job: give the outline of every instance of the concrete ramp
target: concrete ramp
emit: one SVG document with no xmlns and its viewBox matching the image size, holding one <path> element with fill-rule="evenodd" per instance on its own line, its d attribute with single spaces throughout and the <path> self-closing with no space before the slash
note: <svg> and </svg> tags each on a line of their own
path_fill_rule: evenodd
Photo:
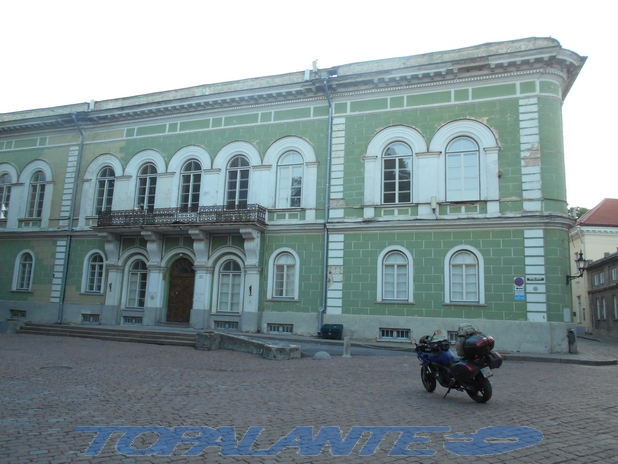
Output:
<svg viewBox="0 0 618 464">
<path fill-rule="evenodd" d="M 271 343 L 267 341 L 256 340 L 243 336 L 211 331 L 196 334 L 196 349 L 210 351 L 220 349 L 224 349 L 243 352 L 260 355 L 264 358 L 274 360 L 300 359 L 301 355 L 300 346 L 286 343 Z"/>
</svg>

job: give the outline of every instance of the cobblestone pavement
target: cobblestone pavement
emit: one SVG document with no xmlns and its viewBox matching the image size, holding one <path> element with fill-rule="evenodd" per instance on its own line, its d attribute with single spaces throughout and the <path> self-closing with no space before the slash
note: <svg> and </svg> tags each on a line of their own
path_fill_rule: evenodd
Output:
<svg viewBox="0 0 618 464">
<path fill-rule="evenodd" d="M 614 463 L 618 461 L 618 366 L 595 366 L 515 361 L 506 361 L 492 378 L 493 396 L 487 404 L 476 404 L 464 393 L 452 392 L 443 400 L 445 389 L 438 387 L 434 393 L 426 393 L 419 379 L 419 367 L 414 356 L 372 356 L 334 357 L 320 361 L 309 358 L 287 361 L 269 361 L 253 355 L 226 351 L 205 352 L 187 348 L 20 334 L 0 336 L 0 462 L 13 463 L 193 462 L 322 463 L 340 462 L 501 463 Z M 408 450 L 425 450 L 429 456 L 388 456 L 399 434 L 388 433 L 371 456 L 362 456 L 370 436 L 365 432 L 347 456 L 333 456 L 327 444 L 318 456 L 300 455 L 298 447 L 288 447 L 273 456 L 223 456 L 220 446 L 207 447 L 196 457 L 183 456 L 194 444 L 181 442 L 170 455 L 133 456 L 122 454 L 122 433 L 114 432 L 96 456 L 85 455 L 96 433 L 74 429 L 78 427 L 110 427 L 114 426 L 173 427 L 234 427 L 239 441 L 252 425 L 264 427 L 251 449 L 266 449 L 299 426 L 313 427 L 314 436 L 323 426 L 338 426 L 345 436 L 353 426 L 394 427 L 444 427 L 418 434 L 430 438 L 428 443 L 410 443 Z M 543 440 L 534 446 L 489 456 L 463 457 L 444 448 L 451 433 L 472 433 L 490 426 L 515 426 L 535 428 L 543 434 Z M 614 341 L 579 340 L 579 351 L 618 357 L 618 344 Z M 133 444 L 135 450 L 151 447 L 159 436 L 151 432 L 139 436 Z"/>
</svg>

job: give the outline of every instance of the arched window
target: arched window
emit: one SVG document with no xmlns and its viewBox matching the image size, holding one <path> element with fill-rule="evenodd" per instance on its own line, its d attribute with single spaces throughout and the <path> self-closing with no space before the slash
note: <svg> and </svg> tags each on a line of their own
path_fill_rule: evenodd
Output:
<svg viewBox="0 0 618 464">
<path fill-rule="evenodd" d="M 0 219 L 7 219 L 10 199 L 11 193 L 11 178 L 9 174 L 4 174 L 0 176 Z"/>
<path fill-rule="evenodd" d="M 227 173 L 226 202 L 226 207 L 231 209 L 246 208 L 247 206 L 248 200 L 250 164 L 246 157 L 239 155 L 233 158 L 228 165 Z"/>
<path fill-rule="evenodd" d="M 382 300 L 397 300 L 406 301 L 408 298 L 408 262 L 404 254 L 398 251 L 392 251 L 383 259 L 383 291 Z"/>
<path fill-rule="evenodd" d="M 138 174 L 137 182 L 136 207 L 142 209 L 150 210 L 154 208 L 157 182 L 157 170 L 154 164 L 150 163 L 146 163 L 140 170 Z"/>
<path fill-rule="evenodd" d="M 412 202 L 412 194 L 412 151 L 406 143 L 399 142 L 389 144 L 384 151 L 382 160 L 383 162 L 383 203 L 387 204 Z"/>
<path fill-rule="evenodd" d="M 479 286 L 478 263 L 475 255 L 468 251 L 459 251 L 452 256 L 450 262 L 451 302 L 479 302 Z"/>
<path fill-rule="evenodd" d="M 447 201 L 464 201 L 479 200 L 480 196 L 479 153 L 479 148 L 477 143 L 472 139 L 468 137 L 458 137 L 450 142 L 446 150 L 446 196 Z"/>
<path fill-rule="evenodd" d="M 182 169 L 181 180 L 180 200 L 179 204 L 181 211 L 185 212 L 192 211 L 190 212 L 197 211 L 199 205 L 201 185 L 201 164 L 195 160 L 186 162 Z"/>
<path fill-rule="evenodd" d="M 115 174 L 114 169 L 108 166 L 102 169 L 97 177 L 97 190 L 95 204 L 95 215 L 104 212 L 111 211 L 115 181 Z"/>
<path fill-rule="evenodd" d="M 127 308 L 144 308 L 145 303 L 147 280 L 147 264 L 142 260 L 135 260 L 130 266 L 128 280 L 127 300 L 126 305 Z"/>
<path fill-rule="evenodd" d="M 412 256 L 408 250 L 400 246 L 390 246 L 381 252 L 378 258 L 377 302 L 413 303 L 413 281 Z"/>
<path fill-rule="evenodd" d="M 281 157 L 278 164 L 277 191 L 276 208 L 297 208 L 301 207 L 303 176 L 303 158 L 298 152 L 288 152 Z"/>
<path fill-rule="evenodd" d="M 240 264 L 234 260 L 228 260 L 221 266 L 219 274 L 219 286 L 217 310 L 225 312 L 240 312 L 241 306 L 241 296 L 242 270 Z"/>
<path fill-rule="evenodd" d="M 34 264 L 34 260 L 33 255 L 29 252 L 24 252 L 17 258 L 18 260 L 17 265 L 15 270 L 16 274 L 14 277 L 14 282 L 13 289 L 19 291 L 30 291 L 32 286 L 32 279 Z"/>
<path fill-rule="evenodd" d="M 274 265 L 274 281 L 273 298 L 280 298 L 293 299 L 295 295 L 296 261 L 293 255 L 289 253 L 282 253 L 277 256 Z"/>
<path fill-rule="evenodd" d="M 29 196 L 28 201 L 27 218 L 42 218 L 46 181 L 46 177 L 44 171 L 36 171 L 31 179 Z"/>
<path fill-rule="evenodd" d="M 84 289 L 85 293 L 102 293 L 105 261 L 102 255 L 98 253 L 94 253 L 88 258 L 86 284 Z"/>
</svg>

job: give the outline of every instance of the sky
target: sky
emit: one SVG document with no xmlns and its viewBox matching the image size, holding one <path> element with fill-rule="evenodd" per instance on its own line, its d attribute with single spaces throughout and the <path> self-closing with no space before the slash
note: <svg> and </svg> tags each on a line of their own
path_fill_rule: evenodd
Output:
<svg viewBox="0 0 618 464">
<path fill-rule="evenodd" d="M 461 48 L 486 43 L 530 37 L 551 37 L 588 60 L 563 104 L 563 115 L 568 205 L 592 208 L 605 198 L 618 198 L 618 182 L 613 181 L 618 170 L 618 154 L 607 149 L 607 135 L 615 130 L 611 115 L 618 106 L 618 94 L 607 77 L 616 76 L 615 21 L 608 8 L 610 2 L 561 0 L 519 0 L 515 2 L 475 0 L 430 2 L 415 0 L 370 2 L 329 0 L 297 1 L 262 0 L 247 1 L 177 0 L 170 2 L 135 0 L 52 0 L 0 1 L 0 44 L 0 113 L 111 99 L 199 85 L 306 70 L 316 58 L 321 69 L 342 64 Z"/>
</svg>

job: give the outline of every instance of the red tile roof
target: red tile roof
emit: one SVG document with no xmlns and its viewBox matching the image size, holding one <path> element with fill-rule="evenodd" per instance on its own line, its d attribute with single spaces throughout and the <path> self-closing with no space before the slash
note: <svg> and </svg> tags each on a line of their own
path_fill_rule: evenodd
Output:
<svg viewBox="0 0 618 464">
<path fill-rule="evenodd" d="M 607 198 L 603 200 L 595 207 L 582 216 L 577 222 L 578 225 L 600 226 L 613 227 L 618 227 L 618 199 Z"/>
</svg>

